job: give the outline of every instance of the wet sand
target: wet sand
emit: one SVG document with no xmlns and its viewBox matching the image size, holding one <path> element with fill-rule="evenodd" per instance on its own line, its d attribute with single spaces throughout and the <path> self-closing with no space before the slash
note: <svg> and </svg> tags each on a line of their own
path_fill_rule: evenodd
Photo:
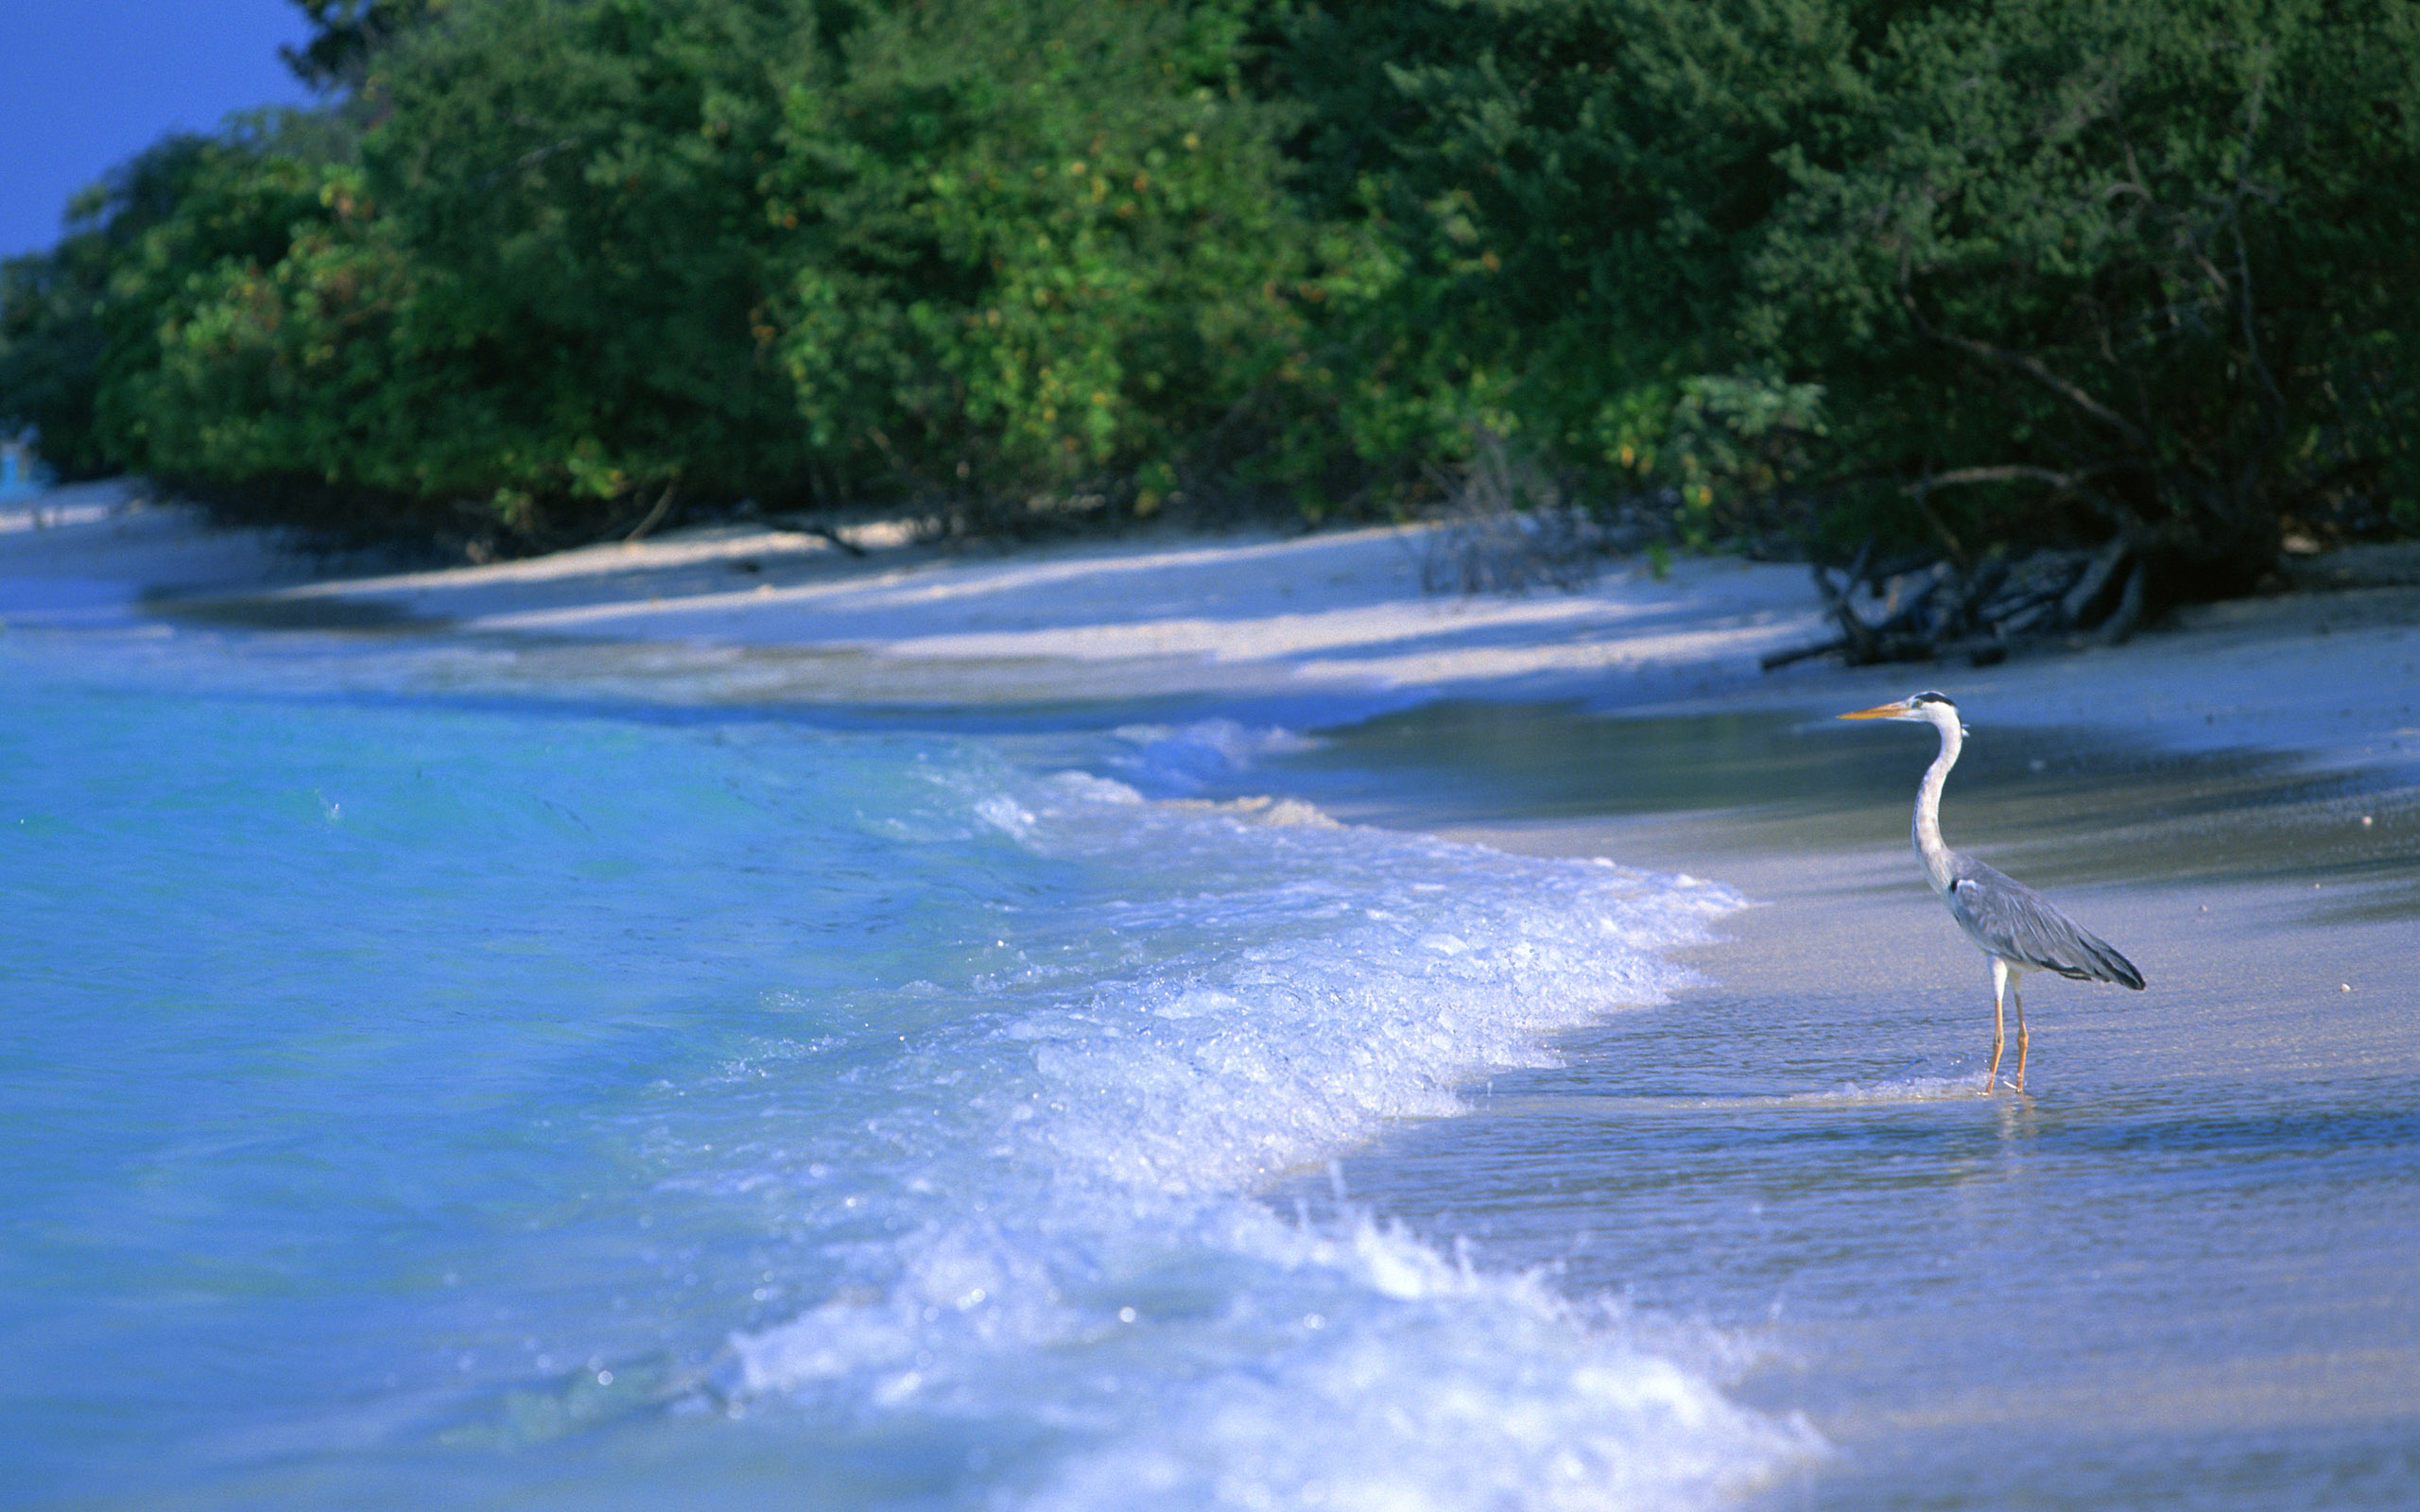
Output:
<svg viewBox="0 0 2420 1512">
<path fill-rule="evenodd" d="M 1551 1268 L 1573 1296 L 1614 1295 L 1644 1315 L 1709 1324 L 1748 1355 L 1727 1366 L 1743 1400 L 1808 1418 L 1838 1455 L 1772 1496 L 1776 1507 L 2405 1507 L 2420 1498 L 2420 1018 L 2411 977 L 2420 922 L 2420 790 L 2411 768 L 2249 750 L 2188 753 L 2066 727 L 1979 730 L 1947 790 L 1947 838 L 2043 888 L 2139 964 L 2148 990 L 2029 977 L 2030 1093 L 1979 1094 L 1991 1030 L 1986 968 L 1922 884 L 1905 836 L 1914 782 L 1933 751 L 1930 730 L 1832 725 L 1823 708 L 1632 719 L 1557 708 L 1456 705 L 1399 713 L 1329 732 L 1326 747 L 1287 765 L 1340 817 L 1421 828 L 1534 854 L 1595 855 L 1725 880 L 1755 901 L 1689 957 L 1707 984 L 1572 1040 L 1561 1068 L 1502 1076 L 1472 1097 L 1470 1117 L 1406 1126 L 1344 1164 L 1349 1198 L 1499 1266 Z M 1284 1198 L 1333 1202 L 1328 1183 L 1309 1181 Z"/>
</svg>

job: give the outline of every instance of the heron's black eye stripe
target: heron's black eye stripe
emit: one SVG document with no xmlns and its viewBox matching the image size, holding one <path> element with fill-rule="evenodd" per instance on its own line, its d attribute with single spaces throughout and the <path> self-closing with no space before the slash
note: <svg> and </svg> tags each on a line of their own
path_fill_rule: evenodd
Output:
<svg viewBox="0 0 2420 1512">
<path fill-rule="evenodd" d="M 1937 703 L 1953 709 L 1957 707 L 1949 697 L 1936 691 L 1927 690 L 1914 696 L 1908 701 L 1912 705 L 1920 705 Z"/>
</svg>

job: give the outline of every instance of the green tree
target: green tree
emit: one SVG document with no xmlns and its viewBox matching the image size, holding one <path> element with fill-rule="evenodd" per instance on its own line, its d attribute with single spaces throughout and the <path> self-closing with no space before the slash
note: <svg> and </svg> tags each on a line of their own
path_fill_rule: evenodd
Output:
<svg viewBox="0 0 2420 1512">
<path fill-rule="evenodd" d="M 1275 143 L 1283 113 L 1246 95 L 1236 74 L 1239 19 L 1218 5 L 1103 7 L 1078 0 L 939 0 L 864 13 L 829 64 L 790 85 L 769 215 L 793 232 L 777 340 L 814 447 L 836 473 L 921 495 L 998 500 L 1083 487 L 1124 494 L 1148 514 L 1184 474 L 1267 449 L 1274 388 L 1305 393 L 1319 384 L 1305 313 L 1361 270 L 1362 247 L 1319 232 L 1288 197 Z"/>
<path fill-rule="evenodd" d="M 260 361 L 263 348 L 304 346 L 315 358 L 327 344 L 326 330 L 286 309 L 292 250 L 322 242 L 353 207 L 341 191 L 349 177 L 320 118 L 283 113 L 193 146 L 179 180 L 173 211 L 140 230 L 114 259 L 95 318 L 105 341 L 93 411 L 99 450 L 117 466 L 171 478 L 238 477 L 291 471 L 285 452 L 261 446 L 259 437 L 326 403 L 299 364 L 281 372 Z"/>
<path fill-rule="evenodd" d="M 324 89 L 357 89 L 366 81 L 375 57 L 395 42 L 447 9 L 448 0 L 293 0 L 314 28 L 312 38 L 301 47 L 280 46 L 280 57 L 301 79 Z"/>
<path fill-rule="evenodd" d="M 2402 4 L 2273 0 L 2012 0 L 2004 5 L 1915 9 L 1895 20 L 1869 65 L 1874 109 L 1835 149 L 1795 146 L 1782 157 L 1796 185 L 1754 252 L 1762 294 L 1750 318 L 1768 353 L 1830 387 L 1846 488 L 1842 525 L 1928 533 L 1963 556 L 2013 536 L 2123 533 L 2152 559 L 2170 595 L 2240 590 L 2274 561 L 2281 520 L 2319 491 L 2355 482 L 2394 488 L 2408 407 L 2420 249 L 2420 15 Z"/>
<path fill-rule="evenodd" d="M 68 210 L 66 233 L 54 249 L 0 262 L 0 429 L 34 428 L 47 460 L 68 478 L 95 475 L 124 465 L 107 445 L 95 421 L 105 370 L 122 370 L 130 354 L 112 351 L 112 326 L 122 337 L 129 321 L 112 319 L 112 284 L 148 233 L 178 215 L 191 187 L 222 159 L 228 147 L 208 138 L 183 134 L 167 137 L 76 197 Z"/>
<path fill-rule="evenodd" d="M 1740 336 L 1758 232 L 1793 184 L 1781 154 L 1797 143 L 1834 141 L 1866 105 L 1855 7 L 1830 0 L 1398 0 L 1390 4 L 1307 9 L 1285 19 L 1270 67 L 1275 86 L 1309 101 L 1315 115 L 1296 144 L 1307 160 L 1306 187 L 1340 213 L 1357 207 L 1381 221 L 1403 255 L 1405 275 L 1373 304 L 1359 336 L 1358 398 L 1382 445 L 1401 450 L 1478 421 L 1552 461 L 1596 472 L 1599 488 L 1688 476 L 1680 454 L 1658 455 L 1695 378 L 1721 382 L 1759 353 Z"/>
<path fill-rule="evenodd" d="M 1150 511 L 1184 491 L 1387 509 L 1490 432 L 1579 494 L 1646 501 L 1683 544 L 1774 546 L 1780 530 L 1932 541 L 1971 558 L 1996 542 L 2126 536 L 2181 594 L 2228 590 L 2266 566 L 2288 522 L 2420 525 L 2414 379 L 2420 21 L 2388 0 L 1353 0 L 1322 6 L 1232 0 L 303 0 L 318 32 L 296 64 L 338 98 L 161 146 L 86 197 L 59 249 L 0 267 L 0 424 L 32 424 L 70 472 L 125 467 L 342 518 L 527 547 L 628 529 L 685 500 L 911 501 L 996 524 L 1045 500 Z"/>
<path fill-rule="evenodd" d="M 469 535 L 538 545 L 631 525 L 678 487 L 728 497 L 797 479 L 805 462 L 786 381 L 766 354 L 761 331 L 771 243 L 756 185 L 772 152 L 774 82 L 813 40 L 809 24 L 772 3 L 496 0 L 455 9 L 377 52 L 365 84 L 378 110 L 352 159 L 296 181 L 300 164 L 262 163 L 248 189 L 271 194 L 289 182 L 307 198 L 269 256 L 208 260 L 156 232 L 152 262 L 174 273 L 153 369 L 122 387 L 118 448 L 131 465 L 176 478 L 285 480 L 386 513 L 403 506 Z"/>
<path fill-rule="evenodd" d="M 527 546 L 627 528 L 677 496 L 784 504 L 883 495 L 973 501 L 1085 490 L 1151 510 L 1204 468 L 1234 472 L 1289 434 L 1322 445 L 1306 315 L 1351 268 L 1357 243 L 1319 239 L 1284 190 L 1274 112 L 1243 96 L 1232 64 L 1240 28 L 1220 9 L 971 1 L 822 15 L 778 0 L 489 0 L 436 13 L 372 54 L 361 91 L 376 104 L 353 153 L 329 162 L 251 143 L 194 184 L 112 274 L 127 358 L 97 404 L 105 448 L 123 464 L 184 481 L 255 483 Z M 200 229 L 241 223 L 246 235 L 222 247 Z M 1269 401 L 1289 387 L 1309 406 Z"/>
</svg>

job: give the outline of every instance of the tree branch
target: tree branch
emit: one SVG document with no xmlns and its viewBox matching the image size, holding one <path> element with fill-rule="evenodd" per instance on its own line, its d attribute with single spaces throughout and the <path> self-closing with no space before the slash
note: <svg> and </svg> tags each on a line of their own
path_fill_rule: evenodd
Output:
<svg viewBox="0 0 2420 1512">
<path fill-rule="evenodd" d="M 2265 455 L 2285 437 L 2287 405 L 2262 352 L 2257 331 L 2247 241 L 2242 225 L 2242 204 L 2246 198 L 2261 198 L 2249 180 L 2249 164 L 2261 113 L 2267 80 L 2265 75 L 2256 82 L 2247 111 L 2244 139 L 2238 155 L 2236 183 L 2227 207 L 2226 223 L 2236 244 L 2237 291 L 2242 331 L 2248 355 L 2259 382 L 2267 435 L 2259 451 Z M 2258 464 L 2256 458 L 2246 466 L 2247 478 Z"/>
<path fill-rule="evenodd" d="M 2092 418 L 2118 433 L 2133 445 L 2146 452 L 2152 451 L 2150 439 L 2141 429 L 2032 356 L 2002 349 L 1976 339 L 1939 330 L 1923 316 L 1912 291 L 1907 261 L 1903 253 L 1899 295 L 1910 318 L 1922 335 L 1992 363 L 2013 369 L 2036 379 Z"/>
<path fill-rule="evenodd" d="M 625 543 L 635 543 L 661 521 L 671 506 L 679 485 L 679 479 L 676 473 L 650 510 L 624 539 Z"/>
<path fill-rule="evenodd" d="M 2070 473 L 2026 464 L 2005 464 L 1957 469 L 1932 474 L 1906 486 L 1902 491 L 1918 500 L 1938 488 L 1987 483 L 2026 480 L 2042 482 L 2055 489 L 2072 488 L 2083 477 L 2103 470 L 2098 469 Z"/>
</svg>

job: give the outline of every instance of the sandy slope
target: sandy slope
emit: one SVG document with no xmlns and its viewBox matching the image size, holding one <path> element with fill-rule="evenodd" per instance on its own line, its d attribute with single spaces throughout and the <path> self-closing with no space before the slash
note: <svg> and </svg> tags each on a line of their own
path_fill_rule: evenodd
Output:
<svg viewBox="0 0 2420 1512">
<path fill-rule="evenodd" d="M 1066 663 L 1094 693 L 1209 691 L 1249 682 L 1371 689 L 1486 686 L 1494 692 L 1618 674 L 1735 679 L 1753 670 L 1757 654 L 1812 635 L 1816 605 L 1799 570 L 1725 562 L 1687 562 L 1662 582 L 1641 569 L 1615 570 L 1584 593 L 1481 598 L 1426 595 L 1418 588 L 1422 532 L 1381 528 L 1288 538 L 1262 535 L 947 552 L 893 541 L 853 559 L 814 536 L 727 526 L 645 544 L 598 546 L 533 562 L 324 583 L 287 591 L 282 598 L 380 603 L 470 632 L 818 649 L 883 659 L 894 684 L 946 668 L 953 689 L 964 669 Z"/>
<path fill-rule="evenodd" d="M 511 563 L 389 575 L 342 574 L 258 532 L 208 530 L 184 509 L 141 507 L 122 486 L 69 489 L 0 517 L 0 618 L 16 625 L 95 625 L 169 606 L 239 623 L 335 627 L 392 620 L 475 640 L 550 645 L 634 642 L 747 654 L 758 695 L 809 700 L 918 702 L 1253 693 L 1294 696 L 1572 697 L 1608 707 L 1854 706 L 1930 685 L 1953 692 L 1975 721 L 2099 725 L 2186 747 L 2261 745 L 2321 752 L 2357 765 L 2420 759 L 2420 589 L 2382 586 L 2209 607 L 2121 647 L 2030 657 L 1981 671 L 1954 663 L 1853 670 L 1808 662 L 1765 677 L 1755 659 L 1819 635 L 1817 600 L 1799 567 L 1687 560 L 1659 581 L 1640 564 L 1617 564 L 1585 591 L 1514 596 L 1429 596 L 1419 588 L 1423 533 L 1384 527 L 1305 536 L 1150 537 L 1080 545 L 942 549 L 874 528 L 856 558 L 810 534 L 724 525 Z"/>
</svg>

